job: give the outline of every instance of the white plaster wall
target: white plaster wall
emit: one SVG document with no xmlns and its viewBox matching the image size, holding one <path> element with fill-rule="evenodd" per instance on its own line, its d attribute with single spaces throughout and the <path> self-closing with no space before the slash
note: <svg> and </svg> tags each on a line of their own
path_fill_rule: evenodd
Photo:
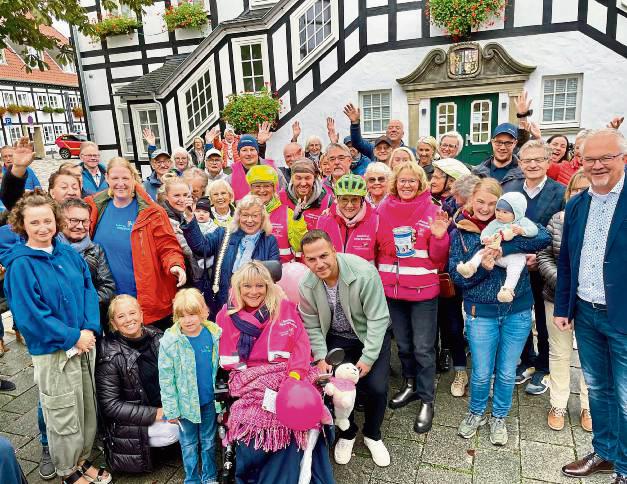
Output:
<svg viewBox="0 0 627 484">
<path fill-rule="evenodd" d="M 274 58 L 276 89 L 280 89 L 289 79 L 288 65 L 287 52 L 286 25 L 284 24 L 274 32 L 272 38 Z"/>
<path fill-rule="evenodd" d="M 303 99 L 313 91 L 313 75 L 310 69 L 306 74 L 297 81 L 296 86 L 296 94 L 297 102 L 301 102 Z"/>
<path fill-rule="evenodd" d="M 542 14 L 543 0 L 524 0 L 524 2 L 516 2 L 514 16 L 514 26 L 516 27 L 532 25 L 540 25 L 542 22 Z"/>
<path fill-rule="evenodd" d="M 359 28 L 358 28 L 345 38 L 345 61 L 349 61 L 353 57 L 359 52 Z"/>
<path fill-rule="evenodd" d="M 369 45 L 381 43 L 384 43 L 388 41 L 388 15 L 378 15 L 378 16 L 367 17 L 367 42 Z"/>
<path fill-rule="evenodd" d="M 323 82 L 327 79 L 337 71 L 337 48 L 333 48 L 321 59 L 320 64 L 320 81 Z"/>
<path fill-rule="evenodd" d="M 176 116 L 175 109 L 176 98 L 172 98 L 166 105 L 166 115 L 169 121 L 169 136 L 171 144 L 170 149 L 171 151 L 176 147 L 181 145 L 178 135 L 176 120 Z"/>
<path fill-rule="evenodd" d="M 150 6 L 144 7 L 144 13 L 142 17 L 142 20 L 144 32 L 144 40 L 146 44 L 161 42 L 167 42 L 169 39 L 168 33 L 163 18 L 163 14 L 165 10 L 165 4 L 162 2 L 157 2 Z"/>
<path fill-rule="evenodd" d="M 397 12 L 397 40 L 403 40 L 419 38 L 421 37 L 421 25 L 422 9 L 410 10 Z"/>
<path fill-rule="evenodd" d="M 99 144 L 116 144 L 115 134 L 115 130 L 111 111 L 91 111 L 90 116 L 91 126 L 94 131 L 95 138 L 95 142 Z"/>
<path fill-rule="evenodd" d="M 96 105 L 109 104 L 109 91 L 105 69 L 99 69 L 101 70 L 96 70 L 85 72 L 86 81 L 84 87 L 89 105 Z"/>
<path fill-rule="evenodd" d="M 587 23 L 594 28 L 604 33 L 606 32 L 607 14 L 607 7 L 603 5 L 595 0 L 589 0 L 588 9 Z"/>
<path fill-rule="evenodd" d="M 358 17 L 359 5 L 359 0 L 344 0 L 344 26 L 348 26 L 352 22 Z"/>
<path fill-rule="evenodd" d="M 94 56 L 96 57 L 91 57 L 83 58 L 81 62 L 85 66 L 96 64 L 104 63 L 104 56 Z"/>
<path fill-rule="evenodd" d="M 627 45 L 627 18 L 617 14 L 617 23 L 616 36 L 616 40 L 624 45 Z"/>
<path fill-rule="evenodd" d="M 109 59 L 111 63 L 118 62 L 123 62 L 129 60 L 137 60 L 142 58 L 141 51 L 135 51 L 133 52 L 113 54 L 110 54 Z"/>
<path fill-rule="evenodd" d="M 114 79 L 131 77 L 136 76 L 142 76 L 143 74 L 142 65 L 132 65 L 130 66 L 117 67 L 111 69 L 111 74 Z M 161 66 L 161 64 L 156 64 L 157 67 Z"/>
<path fill-rule="evenodd" d="M 567 32 L 524 37 L 525 41 L 521 42 L 520 37 L 504 38 L 496 40 L 518 61 L 537 67 L 526 86 L 532 99 L 538 117 L 541 103 L 542 76 L 563 74 L 584 73 L 581 112 L 581 127 L 600 127 L 613 117 L 627 112 L 627 98 L 615 94 L 624 91 L 624 80 L 627 76 L 627 63 L 624 58 L 579 32 Z M 303 141 L 307 135 L 318 133 L 326 141 L 326 116 L 334 116 L 340 137 L 347 136 L 350 123 L 341 110 L 347 102 L 358 103 L 358 91 L 392 89 L 392 117 L 407 123 L 407 102 L 405 93 L 395 80 L 410 73 L 422 60 L 431 49 L 440 47 L 446 50 L 448 45 L 397 50 L 393 52 L 395 63 L 388 62 L 391 52 L 378 52 L 369 54 L 302 110 L 275 134 L 269 144 L 268 156 L 274 159 L 282 159 L 282 148 L 291 138 L 291 120 L 299 120 L 303 129 Z M 502 112 L 499 99 L 499 121 L 507 120 L 507 111 Z M 421 119 L 421 128 L 429 121 L 428 110 L 425 119 Z M 428 134 L 421 129 L 420 135 Z"/>
<path fill-rule="evenodd" d="M 576 21 L 578 18 L 578 0 L 553 0 L 552 18 L 552 22 L 555 23 L 567 22 Z"/>
<path fill-rule="evenodd" d="M 173 54 L 173 52 L 171 48 L 162 48 L 160 49 L 148 49 L 147 52 L 147 56 L 148 58 L 157 57 L 164 57 L 169 56 Z"/>
<path fill-rule="evenodd" d="M 222 90 L 225 100 L 228 95 L 232 94 L 232 88 L 231 81 L 229 60 L 228 47 L 226 46 L 220 50 L 219 55 L 219 59 L 221 78 L 221 82 Z"/>
<path fill-rule="evenodd" d="M 217 9 L 218 21 L 221 22 L 232 19 L 236 17 L 243 12 L 243 0 L 217 0 Z M 210 14 L 214 15 L 215 11 Z"/>
</svg>

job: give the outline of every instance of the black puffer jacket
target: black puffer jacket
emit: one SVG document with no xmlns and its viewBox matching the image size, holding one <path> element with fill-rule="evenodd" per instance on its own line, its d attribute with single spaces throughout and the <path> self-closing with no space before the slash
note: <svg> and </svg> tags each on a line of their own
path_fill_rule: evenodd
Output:
<svg viewBox="0 0 627 484">
<path fill-rule="evenodd" d="M 124 342 L 117 332 L 104 336 L 100 344 L 95 374 L 99 407 L 105 428 L 104 439 L 108 464 L 111 470 L 135 473 L 149 472 L 153 469 L 147 428 L 156 421 L 157 408 L 148 405 L 146 393 L 142 388 L 137 360 L 140 354 Z M 163 334 L 159 329 L 146 326 L 144 329 L 152 339 L 152 348 L 156 356 L 159 351 L 159 341 Z"/>
<path fill-rule="evenodd" d="M 103 329 L 107 330 L 108 326 L 107 317 L 108 306 L 115 295 L 116 289 L 115 283 L 103 248 L 92 241 L 91 243 L 81 254 L 88 265 L 93 283 L 98 295 L 100 311 L 100 318 Z"/>
</svg>

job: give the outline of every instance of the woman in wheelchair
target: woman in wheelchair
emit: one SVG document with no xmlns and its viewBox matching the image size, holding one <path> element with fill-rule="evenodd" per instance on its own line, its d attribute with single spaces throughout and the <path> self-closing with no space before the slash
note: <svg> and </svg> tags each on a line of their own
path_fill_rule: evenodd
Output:
<svg viewBox="0 0 627 484">
<path fill-rule="evenodd" d="M 231 406 L 226 439 L 236 445 L 235 481 L 239 484 L 295 484 L 299 482 L 300 464 L 307 442 L 307 432 L 294 431 L 281 424 L 273 411 L 273 400 L 280 385 L 285 379 L 293 377 L 314 382 L 318 375 L 318 369 L 310 367 L 312 359 L 309 341 L 296 305 L 285 298 L 273 281 L 267 268 L 256 260 L 241 267 L 233 276 L 230 300 L 217 315 L 217 324 L 223 329 L 219 351 L 221 367 L 230 371 L 229 390 L 231 397 L 236 399 Z M 334 483 L 326 439 L 320 437 L 314 449 L 311 482 L 317 484 Z"/>
</svg>

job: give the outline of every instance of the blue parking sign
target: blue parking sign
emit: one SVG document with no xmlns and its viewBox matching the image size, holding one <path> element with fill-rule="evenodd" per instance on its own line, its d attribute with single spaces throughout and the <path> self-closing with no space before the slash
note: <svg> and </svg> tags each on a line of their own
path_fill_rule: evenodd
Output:
<svg viewBox="0 0 627 484">
<path fill-rule="evenodd" d="M 11 117 L 8 117 L 4 118 L 4 124 L 7 126 L 11 126 L 12 124 L 12 119 Z"/>
</svg>

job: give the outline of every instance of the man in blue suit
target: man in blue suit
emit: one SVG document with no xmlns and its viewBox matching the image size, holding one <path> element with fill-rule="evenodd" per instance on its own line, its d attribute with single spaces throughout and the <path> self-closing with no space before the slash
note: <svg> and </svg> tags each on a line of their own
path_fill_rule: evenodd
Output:
<svg viewBox="0 0 627 484">
<path fill-rule="evenodd" d="M 547 176 L 551 149 L 540 139 L 527 141 L 520 149 L 518 165 L 525 178 L 511 178 L 507 181 L 502 182 L 504 192 L 518 192 L 524 195 L 527 201 L 526 217 L 534 222 L 546 226 L 553 215 L 563 209 L 565 187 Z M 549 355 L 549 344 L 543 293 L 543 281 L 538 270 L 536 259 L 536 254 L 527 254 L 527 262 L 534 301 L 535 323 L 538 340 L 538 355 L 535 354 L 532 336 L 531 332 L 521 355 L 521 363 L 517 369 L 516 376 L 516 384 L 521 384 L 530 379 L 525 390 L 527 394 L 538 395 L 548 391 Z"/>
<path fill-rule="evenodd" d="M 586 139 L 582 148 L 583 171 L 591 184 L 590 189 L 572 198 L 566 207 L 555 298 L 554 324 L 563 331 L 575 327 L 583 373 L 589 389 L 590 408 L 593 422 L 593 452 L 563 467 L 562 472 L 569 477 L 585 477 L 598 472 L 617 472 L 613 484 L 627 484 L 627 316 L 627 280 L 625 268 L 627 264 L 627 189 L 625 183 L 627 156 L 627 140 L 615 129 L 603 129 L 594 132 Z"/>
</svg>

